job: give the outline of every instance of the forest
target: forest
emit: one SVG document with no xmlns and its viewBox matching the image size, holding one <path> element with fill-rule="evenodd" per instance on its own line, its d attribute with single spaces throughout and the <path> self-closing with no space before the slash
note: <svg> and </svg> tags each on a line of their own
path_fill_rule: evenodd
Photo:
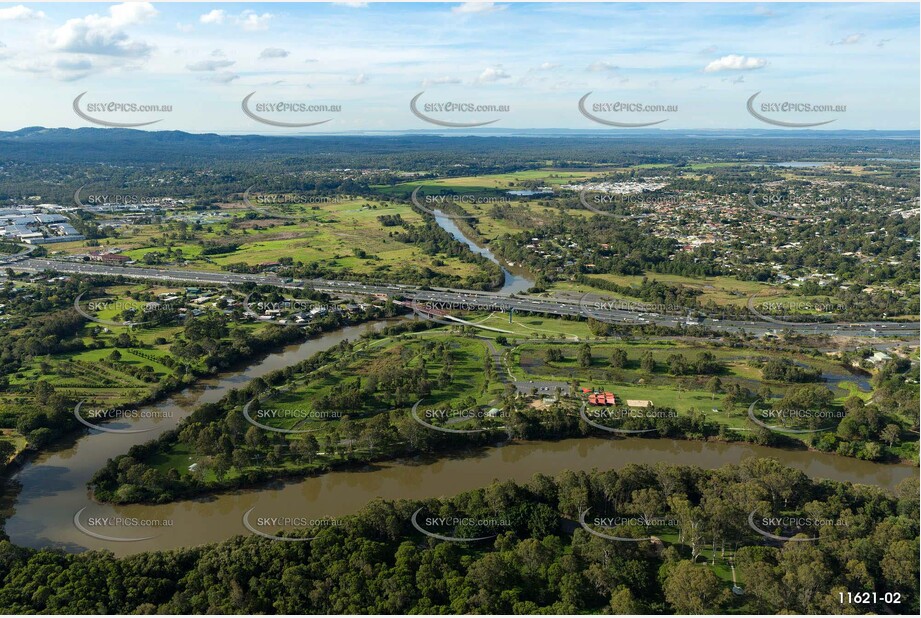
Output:
<svg viewBox="0 0 921 618">
<path fill-rule="evenodd" d="M 918 613 L 918 480 L 904 480 L 893 496 L 875 487 L 814 480 L 771 459 L 751 459 L 714 470 L 683 466 L 631 464 L 619 471 L 562 472 L 555 478 L 536 474 L 528 483 L 501 482 L 457 496 L 419 502 L 374 500 L 353 516 L 337 519 L 338 525 L 277 534 L 316 537 L 308 542 L 287 542 L 254 536 L 236 537 L 219 544 L 117 558 L 106 552 L 67 554 L 48 549 L 34 550 L 0 542 L 0 608 L 6 613 L 497 613 Z M 447 530 L 458 538 L 491 537 L 482 541 L 444 542 L 424 535 L 412 526 L 413 514 L 420 508 L 432 514 L 478 522 Z M 614 541 L 594 535 L 577 523 L 587 509 L 596 514 L 633 516 L 628 524 L 603 530 L 634 541 Z M 752 512 L 820 525 L 774 526 L 768 532 L 811 542 L 772 541 L 749 525 Z M 899 604 L 852 604 L 845 592 L 893 593 Z M 479 522 L 502 522 L 501 526 L 484 529 Z M 732 568 L 738 589 L 732 592 Z"/>
</svg>

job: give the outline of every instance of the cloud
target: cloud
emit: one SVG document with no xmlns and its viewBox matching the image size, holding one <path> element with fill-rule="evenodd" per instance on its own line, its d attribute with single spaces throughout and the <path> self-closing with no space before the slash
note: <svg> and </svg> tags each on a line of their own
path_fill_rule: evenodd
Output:
<svg viewBox="0 0 921 618">
<path fill-rule="evenodd" d="M 23 5 L 19 5 L 11 7 L 0 9 L 0 21 L 24 21 L 41 19 L 45 19 L 45 14 L 40 11 L 36 11 Z"/>
<path fill-rule="evenodd" d="M 701 49 L 699 53 L 705 55 L 710 55 L 716 52 L 717 51 L 717 47 L 715 45 L 711 45 L 707 47 L 702 49 Z"/>
<path fill-rule="evenodd" d="M 775 12 L 771 9 L 763 5 L 759 5 L 755 7 L 754 12 L 757 15 L 767 17 L 775 16 Z"/>
<path fill-rule="evenodd" d="M 704 72 L 708 73 L 732 70 L 738 71 L 743 70 L 753 70 L 765 67 L 767 63 L 766 59 L 731 54 L 720 58 L 711 62 L 704 68 Z"/>
<path fill-rule="evenodd" d="M 495 67 L 490 67 L 485 69 L 475 80 L 478 83 L 492 83 L 500 80 L 509 79 L 511 76 L 500 66 Z"/>
<path fill-rule="evenodd" d="M 62 26 L 52 32 L 50 36 L 50 45 L 55 51 L 121 57 L 145 57 L 152 51 L 153 47 L 143 42 L 131 39 L 124 29 L 129 26 L 139 24 L 152 18 L 158 13 L 151 4 L 146 2 L 133 2 L 110 6 L 108 17 L 94 14 L 81 18 L 70 19 Z"/>
<path fill-rule="evenodd" d="M 233 16 L 228 15 L 224 10 L 218 9 L 214 9 L 208 13 L 201 15 L 199 21 L 204 24 L 222 25 L 230 19 L 232 19 L 234 24 L 246 31 L 259 31 L 268 29 L 268 22 L 275 16 L 270 13 L 259 14 L 252 10 L 244 10 L 239 15 Z"/>
<path fill-rule="evenodd" d="M 421 84 L 424 87 L 428 87 L 436 85 L 447 84 L 457 84 L 461 83 L 461 79 L 454 77 L 444 76 L 439 78 L 427 79 L 423 80 Z"/>
<path fill-rule="evenodd" d="M 366 8 L 369 4 L 366 2 L 351 2 L 345 1 L 343 2 L 333 2 L 334 5 L 344 6 L 350 8 Z"/>
<path fill-rule="evenodd" d="M 48 74 L 55 80 L 67 82 L 79 80 L 90 75 L 95 67 L 89 59 L 76 59 L 60 58 L 50 63 L 43 60 L 30 59 L 11 65 L 14 70 L 37 74 Z"/>
<path fill-rule="evenodd" d="M 605 61 L 596 61 L 587 67 L 587 70 L 593 72 L 611 72 L 615 71 L 619 69 L 619 67 L 609 62 Z"/>
<path fill-rule="evenodd" d="M 219 9 L 215 9 L 206 14 L 200 15 L 199 21 L 204 24 L 223 24 L 226 17 L 225 11 Z"/>
<path fill-rule="evenodd" d="M 191 71 L 200 72 L 218 71 L 218 70 L 227 68 L 235 64 L 235 61 L 223 59 L 212 59 L 208 60 L 204 60 L 188 64 L 186 68 Z"/>
<path fill-rule="evenodd" d="M 886 39 L 880 39 L 880 40 L 876 42 L 876 46 L 879 47 L 883 47 L 889 42 L 893 40 L 894 39 L 888 38 Z"/>
<path fill-rule="evenodd" d="M 561 66 L 559 65 L 561 64 L 548 62 L 544 62 L 539 66 L 537 70 L 543 71 L 547 71 L 555 69 Z"/>
<path fill-rule="evenodd" d="M 259 56 L 260 59 L 284 58 L 290 55 L 288 51 L 284 49 L 280 48 L 276 48 L 267 48 L 263 49 Z"/>
<path fill-rule="evenodd" d="M 728 77 L 722 78 L 722 82 L 727 82 L 731 84 L 739 84 L 744 82 L 744 75 L 739 74 L 733 77 Z"/>
<path fill-rule="evenodd" d="M 830 43 L 832 45 L 851 45 L 856 44 L 860 42 L 863 36 L 861 33 L 855 33 L 847 36 L 837 41 Z"/>
<path fill-rule="evenodd" d="M 223 71 L 221 72 L 214 73 L 202 78 L 206 81 L 223 84 L 229 83 L 239 78 L 239 75 L 229 72 Z"/>
<path fill-rule="evenodd" d="M 177 30 L 184 33 L 188 33 L 194 31 L 194 26 L 191 24 L 185 24 L 178 21 L 176 25 Z"/>
<path fill-rule="evenodd" d="M 497 5 L 492 2 L 465 2 L 457 6 L 451 8 L 451 12 L 457 14 L 467 14 L 488 13 L 506 9 L 508 5 Z"/>
<path fill-rule="evenodd" d="M 8 47 L 0 40 L 0 60 L 8 58 L 12 56 L 12 52 L 8 51 Z"/>
<path fill-rule="evenodd" d="M 353 85 L 361 85 L 367 83 L 368 79 L 369 79 L 367 75 L 362 73 L 349 80 Z"/>
<path fill-rule="evenodd" d="M 240 16 L 236 18 L 236 22 L 243 30 L 250 31 L 259 31 L 268 29 L 268 23 L 275 15 L 268 13 L 264 13 L 260 15 L 250 9 L 242 12 Z"/>
</svg>

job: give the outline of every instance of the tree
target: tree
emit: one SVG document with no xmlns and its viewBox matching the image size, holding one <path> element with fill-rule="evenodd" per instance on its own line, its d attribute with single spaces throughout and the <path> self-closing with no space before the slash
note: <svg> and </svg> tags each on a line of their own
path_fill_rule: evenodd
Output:
<svg viewBox="0 0 921 618">
<path fill-rule="evenodd" d="M 722 390 L 722 383 L 719 377 L 712 377 L 707 383 L 707 389 L 712 395 L 712 399 L 715 399 L 716 394 L 720 393 Z"/>
<path fill-rule="evenodd" d="M 887 443 L 891 448 L 895 442 L 899 440 L 900 434 L 900 429 L 898 425 L 892 424 L 888 424 L 882 431 L 880 435 L 881 439 Z"/>
<path fill-rule="evenodd" d="M 12 443 L 6 440 L 0 440 L 0 469 L 2 469 L 13 455 L 15 452 L 15 448 Z"/>
<path fill-rule="evenodd" d="M 619 348 L 615 348 L 612 353 L 610 360 L 610 364 L 612 368 L 621 369 L 626 367 L 628 360 L 628 356 L 625 350 Z"/>
<path fill-rule="evenodd" d="M 587 344 L 582 344 L 579 349 L 578 362 L 580 367 L 585 368 L 590 367 L 592 363 L 591 347 Z"/>
<path fill-rule="evenodd" d="M 718 613 L 730 601 L 730 593 L 714 574 L 711 569 L 705 566 L 698 566 L 687 560 L 679 562 L 669 570 L 664 586 L 665 598 L 678 614 L 705 614 Z"/>
<path fill-rule="evenodd" d="M 643 356 L 641 360 L 641 368 L 644 372 L 649 373 L 654 373 L 656 364 L 653 357 L 651 352 L 646 352 Z"/>
</svg>

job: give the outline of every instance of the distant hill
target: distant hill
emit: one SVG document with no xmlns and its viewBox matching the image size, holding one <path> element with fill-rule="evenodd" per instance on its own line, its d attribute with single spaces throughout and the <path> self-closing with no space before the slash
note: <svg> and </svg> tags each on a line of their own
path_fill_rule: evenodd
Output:
<svg viewBox="0 0 921 618">
<path fill-rule="evenodd" d="M 16 131 L 0 132 L 0 161 L 63 163 L 136 163 L 181 164 L 211 162 L 282 162 L 330 167 L 347 167 L 399 165 L 402 169 L 426 169 L 425 159 L 431 156 L 430 164 L 460 164 L 497 157 L 508 163 L 559 159 L 602 163 L 624 159 L 644 162 L 685 157 L 714 156 L 761 160 L 778 160 L 815 157 L 823 152 L 861 156 L 896 156 L 892 153 L 918 156 L 918 133 L 909 131 L 797 131 L 766 130 L 722 131 L 680 131 L 646 130 L 642 132 L 590 130 L 483 130 L 458 134 L 422 132 L 331 135 L 318 134 L 286 136 L 195 134 L 179 131 L 145 131 L 130 129 L 25 127 Z"/>
</svg>

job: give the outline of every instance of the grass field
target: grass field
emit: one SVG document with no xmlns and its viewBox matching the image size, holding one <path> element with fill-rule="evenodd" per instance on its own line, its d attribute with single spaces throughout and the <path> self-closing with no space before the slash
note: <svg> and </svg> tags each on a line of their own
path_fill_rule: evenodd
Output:
<svg viewBox="0 0 921 618">
<path fill-rule="evenodd" d="M 243 223 L 242 212 L 238 212 L 225 223 L 210 224 L 194 232 L 195 241 L 177 240 L 168 237 L 172 228 L 158 225 L 132 226 L 121 229 L 119 238 L 105 240 L 106 246 L 121 248 L 123 254 L 143 264 L 146 254 L 163 251 L 168 247 L 174 254 L 167 260 L 174 265 L 177 261 L 177 250 L 190 269 L 219 270 L 228 264 L 243 263 L 254 265 L 279 261 L 283 257 L 306 263 L 316 263 L 336 271 L 348 271 L 359 275 L 392 276 L 408 265 L 424 265 L 445 276 L 463 278 L 476 272 L 477 267 L 446 255 L 428 256 L 417 247 L 398 242 L 390 236 L 401 228 L 383 226 L 377 218 L 384 215 L 400 215 L 408 224 L 420 224 L 423 216 L 408 205 L 372 200 L 356 199 L 312 204 L 287 204 L 282 207 L 284 216 L 266 221 L 255 220 Z M 207 242 L 239 245 L 235 250 L 222 254 L 202 255 L 202 246 Z M 55 249 L 68 254 L 83 253 L 89 251 L 84 242 L 55 244 Z M 357 257 L 360 250 L 366 257 Z"/>
</svg>

